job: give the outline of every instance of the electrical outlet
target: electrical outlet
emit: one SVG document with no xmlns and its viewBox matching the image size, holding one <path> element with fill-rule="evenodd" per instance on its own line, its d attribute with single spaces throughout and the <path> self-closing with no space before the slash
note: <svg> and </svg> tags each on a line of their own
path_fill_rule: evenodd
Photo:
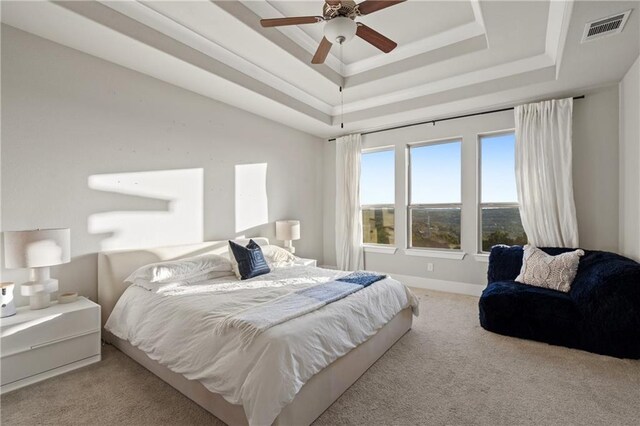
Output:
<svg viewBox="0 0 640 426">
<path fill-rule="evenodd" d="M 428 272 L 432 272 L 434 271 L 434 267 L 433 263 L 427 263 L 427 270 Z"/>
</svg>

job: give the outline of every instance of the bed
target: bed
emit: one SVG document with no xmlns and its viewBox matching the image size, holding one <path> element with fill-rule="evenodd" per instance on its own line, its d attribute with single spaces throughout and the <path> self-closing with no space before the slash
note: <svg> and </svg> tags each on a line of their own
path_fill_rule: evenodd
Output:
<svg viewBox="0 0 640 426">
<path fill-rule="evenodd" d="M 299 265 L 274 269 L 270 274 L 244 281 L 223 278 L 177 290 L 169 295 L 156 295 L 124 282 L 128 275 L 141 266 L 157 262 L 207 254 L 227 255 L 227 240 L 149 249 L 103 252 L 98 255 L 98 301 L 102 308 L 102 327 L 112 315 L 103 335 L 106 340 L 211 413 L 229 425 L 300 425 L 309 424 L 321 414 L 412 326 L 412 309 L 417 309 L 417 304 L 410 291 L 393 279 L 387 278 L 372 286 L 308 314 L 269 329 L 248 348 L 239 349 L 209 331 L 216 318 L 209 319 L 203 312 L 232 305 L 279 294 L 297 286 L 334 279 L 344 272 Z M 254 238 L 260 246 L 269 245 L 268 239 Z M 400 287 L 407 291 L 403 297 Z"/>
</svg>

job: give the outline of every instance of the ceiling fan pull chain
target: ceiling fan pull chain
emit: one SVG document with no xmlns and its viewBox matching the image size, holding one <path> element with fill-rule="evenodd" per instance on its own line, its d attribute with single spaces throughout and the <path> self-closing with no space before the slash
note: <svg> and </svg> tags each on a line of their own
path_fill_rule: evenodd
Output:
<svg viewBox="0 0 640 426">
<path fill-rule="evenodd" d="M 344 96 L 343 85 L 341 84 L 339 89 L 340 93 L 341 101 L 341 129 L 345 128 L 344 127 Z M 340 41 L 340 65 L 341 75 L 343 83 L 344 83 L 344 73 L 343 69 L 344 65 L 343 60 L 343 41 Z"/>
<path fill-rule="evenodd" d="M 341 97 L 341 128 L 344 128 L 344 124 L 343 120 L 344 112 L 343 107 L 344 109 L 344 99 L 343 88 L 341 85 L 339 90 Z"/>
</svg>

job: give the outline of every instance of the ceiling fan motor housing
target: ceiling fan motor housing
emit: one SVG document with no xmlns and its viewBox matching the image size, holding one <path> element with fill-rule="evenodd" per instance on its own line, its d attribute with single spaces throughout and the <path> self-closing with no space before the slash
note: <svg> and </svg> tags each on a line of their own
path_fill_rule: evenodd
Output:
<svg viewBox="0 0 640 426">
<path fill-rule="evenodd" d="M 356 17 L 357 13 L 356 2 L 352 0 L 344 0 L 336 4 L 338 5 L 333 6 L 325 2 L 323 6 L 323 15 L 326 20 L 334 18 L 338 16 L 343 16 L 348 17 L 352 19 Z"/>
<path fill-rule="evenodd" d="M 350 41 L 355 35 L 357 30 L 357 26 L 356 22 L 349 18 L 340 16 L 329 20 L 331 21 L 326 22 L 324 29 L 324 36 L 332 43 L 336 42 L 340 44 Z"/>
</svg>

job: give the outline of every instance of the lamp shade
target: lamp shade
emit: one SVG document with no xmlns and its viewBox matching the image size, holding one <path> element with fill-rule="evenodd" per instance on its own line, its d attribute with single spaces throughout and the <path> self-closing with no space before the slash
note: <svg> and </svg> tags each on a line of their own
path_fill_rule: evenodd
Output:
<svg viewBox="0 0 640 426">
<path fill-rule="evenodd" d="M 300 222 L 297 220 L 283 220 L 281 221 L 276 221 L 276 239 L 284 241 L 293 240 L 300 240 Z"/>
<path fill-rule="evenodd" d="M 5 268 L 23 268 L 44 267 L 67 263 L 70 261 L 70 229 L 66 228 L 61 228 L 57 229 L 32 230 L 22 231 L 4 231 L 4 242 Z"/>
</svg>

